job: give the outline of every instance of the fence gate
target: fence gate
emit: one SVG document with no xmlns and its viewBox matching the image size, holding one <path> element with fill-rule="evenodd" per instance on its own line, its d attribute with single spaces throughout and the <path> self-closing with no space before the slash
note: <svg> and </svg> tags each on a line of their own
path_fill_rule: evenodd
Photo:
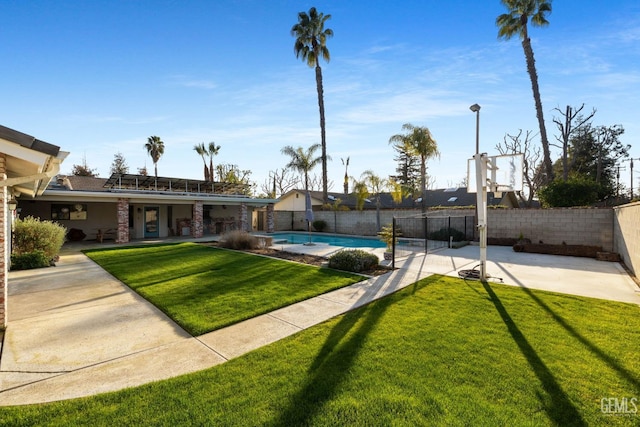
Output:
<svg viewBox="0 0 640 427">
<path fill-rule="evenodd" d="M 474 216 L 429 216 L 424 214 L 409 216 L 393 217 L 393 225 L 395 234 L 392 266 L 395 267 L 395 259 L 408 256 L 417 253 L 427 253 L 432 250 L 451 247 L 453 242 L 470 241 L 474 239 L 474 229 L 475 220 Z"/>
</svg>

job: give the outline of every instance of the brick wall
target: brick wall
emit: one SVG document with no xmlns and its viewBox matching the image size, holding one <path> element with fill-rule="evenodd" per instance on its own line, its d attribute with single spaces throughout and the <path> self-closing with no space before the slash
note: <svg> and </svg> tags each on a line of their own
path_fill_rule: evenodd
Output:
<svg viewBox="0 0 640 427">
<path fill-rule="evenodd" d="M 191 235 L 196 238 L 201 238 L 204 234 L 203 209 L 203 201 L 196 201 L 193 205 L 193 209 L 192 216 L 193 220 L 191 223 Z"/>
<path fill-rule="evenodd" d="M 128 243 L 130 239 L 129 232 L 129 199 L 123 198 L 119 198 L 117 204 L 117 230 L 116 243 Z"/>
<path fill-rule="evenodd" d="M 613 228 L 615 246 L 613 250 L 620 255 L 625 265 L 637 276 L 640 271 L 640 202 L 630 204 L 613 208 L 614 215 Z"/>
</svg>

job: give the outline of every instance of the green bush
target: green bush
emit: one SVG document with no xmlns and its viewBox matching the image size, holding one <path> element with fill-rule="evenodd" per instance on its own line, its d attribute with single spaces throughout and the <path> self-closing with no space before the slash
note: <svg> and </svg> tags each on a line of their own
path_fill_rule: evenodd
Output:
<svg viewBox="0 0 640 427">
<path fill-rule="evenodd" d="M 444 227 L 436 231 L 429 234 L 429 239 L 433 240 L 442 241 L 449 241 L 449 236 L 453 237 L 453 241 L 458 242 L 466 240 L 466 237 L 464 233 L 458 230 L 451 228 Z"/>
<path fill-rule="evenodd" d="M 560 207 L 589 206 L 594 204 L 598 199 L 598 194 L 600 190 L 600 185 L 593 181 L 580 177 L 572 177 L 566 181 L 559 179 L 554 181 L 539 191 L 539 198 L 543 207 Z"/>
<path fill-rule="evenodd" d="M 220 240 L 219 245 L 224 248 L 238 250 L 244 250 L 257 249 L 259 246 L 259 240 L 254 236 L 250 234 L 245 231 L 237 230 L 233 230 L 222 235 Z"/>
<path fill-rule="evenodd" d="M 45 253 L 41 250 L 36 250 L 29 253 L 18 254 L 14 253 L 11 254 L 11 270 L 23 270 L 39 268 L 45 267 L 49 267 L 51 262 L 51 258 L 48 258 Z"/>
<path fill-rule="evenodd" d="M 323 232 L 327 227 L 327 222 L 323 220 L 316 220 L 312 222 L 313 228 L 319 232 Z"/>
<path fill-rule="evenodd" d="M 38 218 L 28 216 L 23 219 L 18 219 L 14 222 L 12 252 L 17 255 L 29 254 L 41 250 L 49 260 L 55 259 L 59 253 L 61 248 L 64 243 L 67 230 L 63 225 L 50 221 L 42 221 Z"/>
<path fill-rule="evenodd" d="M 379 263 L 378 257 L 374 254 L 357 249 L 351 250 L 343 250 L 335 254 L 330 257 L 328 265 L 330 268 L 353 272 L 358 272 L 367 271 L 376 268 Z"/>
</svg>

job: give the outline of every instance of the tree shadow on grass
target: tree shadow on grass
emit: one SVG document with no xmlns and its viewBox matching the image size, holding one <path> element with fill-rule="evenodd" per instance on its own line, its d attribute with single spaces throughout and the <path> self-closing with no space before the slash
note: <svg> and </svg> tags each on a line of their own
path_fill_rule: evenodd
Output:
<svg viewBox="0 0 640 427">
<path fill-rule="evenodd" d="M 600 359 L 609 365 L 612 369 L 616 371 L 624 378 L 634 385 L 638 389 L 640 389 L 640 379 L 635 374 L 624 367 L 611 356 L 581 334 L 572 326 L 568 323 L 526 286 L 512 275 L 507 272 L 511 280 L 516 284 L 544 310 L 561 326 L 578 341 L 585 346 Z"/>
<path fill-rule="evenodd" d="M 287 407 L 271 425 L 309 425 L 317 413 L 335 396 L 340 385 L 348 375 L 350 369 L 354 363 L 363 347 L 368 336 L 382 318 L 389 307 L 394 302 L 394 298 L 387 297 L 345 314 L 341 319 L 332 329 L 308 370 L 306 381 L 303 386 L 291 399 Z"/>
<path fill-rule="evenodd" d="M 549 417 L 553 420 L 556 425 L 569 426 L 582 426 L 587 425 L 579 412 L 571 402 L 569 398 L 555 378 L 553 374 L 549 369 L 517 326 L 500 300 L 493 290 L 487 282 L 482 282 L 483 286 L 511 335 L 529 364 L 535 374 L 538 378 L 548 396 L 539 396 L 541 401 Z"/>
</svg>

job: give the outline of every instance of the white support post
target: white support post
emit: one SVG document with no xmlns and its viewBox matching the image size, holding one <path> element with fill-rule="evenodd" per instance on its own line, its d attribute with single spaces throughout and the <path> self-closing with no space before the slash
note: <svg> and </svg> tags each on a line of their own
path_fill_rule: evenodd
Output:
<svg viewBox="0 0 640 427">
<path fill-rule="evenodd" d="M 476 185 L 478 221 L 477 227 L 479 232 L 480 262 L 480 280 L 486 280 L 487 238 L 486 222 L 487 212 L 487 154 L 482 154 L 478 153 L 474 155 L 476 170 Z"/>
</svg>

